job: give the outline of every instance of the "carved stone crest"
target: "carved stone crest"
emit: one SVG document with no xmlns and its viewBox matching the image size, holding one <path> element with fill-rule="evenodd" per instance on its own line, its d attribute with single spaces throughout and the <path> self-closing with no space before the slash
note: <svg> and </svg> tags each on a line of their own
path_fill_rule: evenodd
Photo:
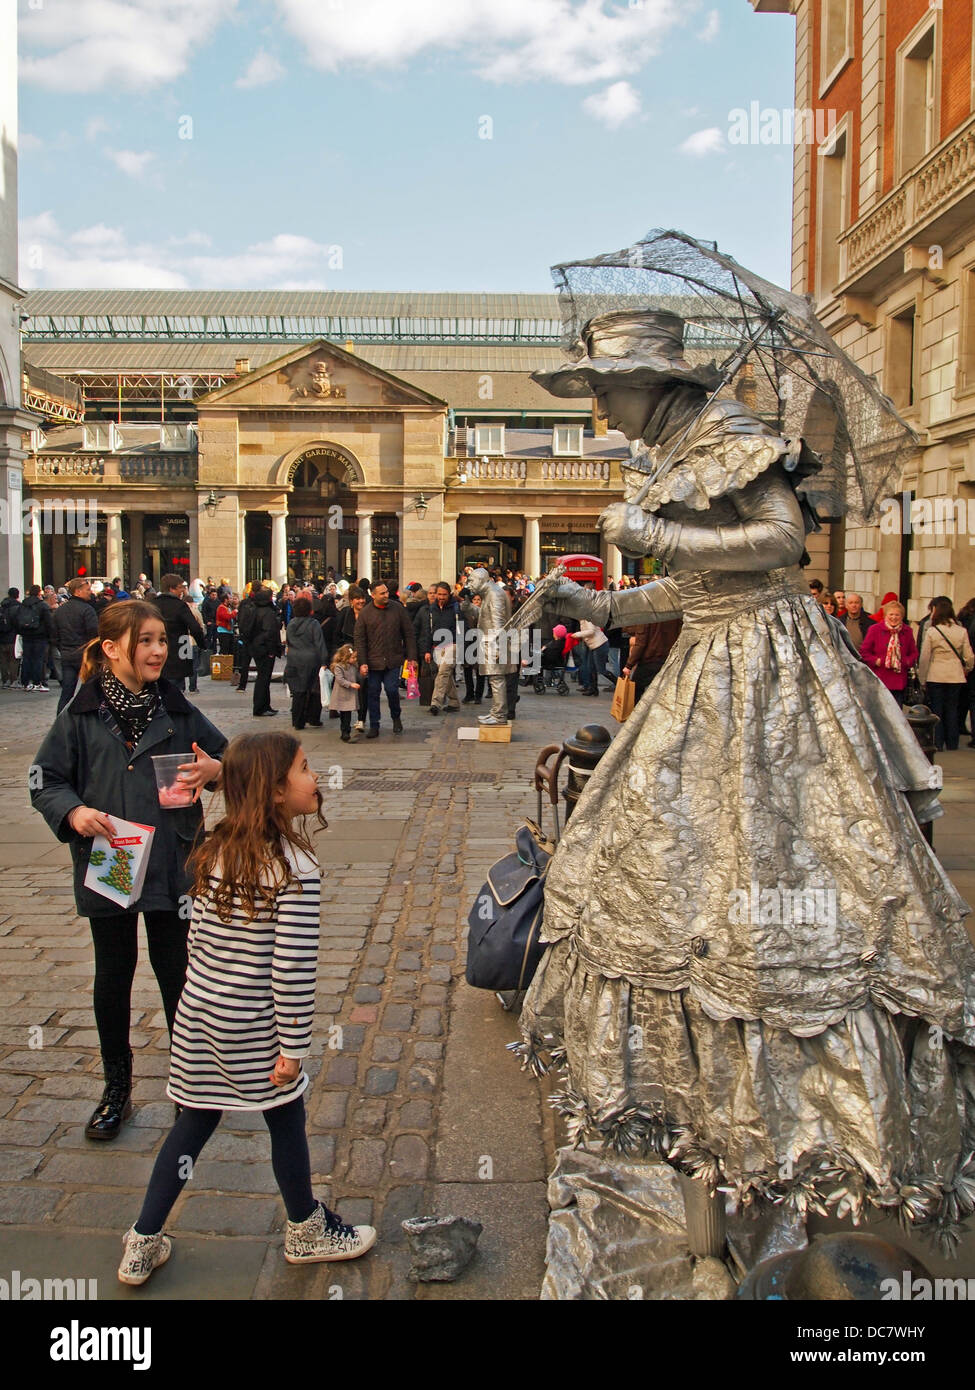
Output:
<svg viewBox="0 0 975 1390">
<path fill-rule="evenodd" d="M 316 358 L 309 361 L 302 361 L 286 369 L 285 374 L 293 393 L 293 398 L 301 398 L 317 400 L 344 400 L 346 396 L 346 388 L 332 383 L 329 362 L 323 358 Z"/>
</svg>

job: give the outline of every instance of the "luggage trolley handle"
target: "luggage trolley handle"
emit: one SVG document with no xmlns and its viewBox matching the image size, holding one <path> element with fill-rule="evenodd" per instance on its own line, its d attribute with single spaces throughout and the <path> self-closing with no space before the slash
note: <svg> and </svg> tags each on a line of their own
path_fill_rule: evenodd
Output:
<svg viewBox="0 0 975 1390">
<path fill-rule="evenodd" d="M 561 837 L 559 811 L 558 774 L 567 752 L 562 745 L 555 744 L 546 746 L 539 754 L 534 773 L 533 782 L 538 798 L 538 823 L 542 826 L 542 799 L 543 789 L 547 790 L 549 802 L 552 808 L 555 830 L 555 839 L 557 844 Z M 557 755 L 554 765 L 549 768 L 548 764 L 553 755 Z"/>
</svg>

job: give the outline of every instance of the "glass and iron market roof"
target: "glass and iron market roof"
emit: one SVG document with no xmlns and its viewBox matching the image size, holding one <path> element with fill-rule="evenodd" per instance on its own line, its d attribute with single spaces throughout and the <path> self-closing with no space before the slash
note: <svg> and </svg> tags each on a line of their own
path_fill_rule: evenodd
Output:
<svg viewBox="0 0 975 1390">
<path fill-rule="evenodd" d="M 29 292 L 22 304 L 24 338 L 29 342 L 71 341 L 297 342 L 323 338 L 338 342 L 465 345 L 558 344 L 562 334 L 557 295 L 432 293 L 428 294 L 353 292 L 150 290 L 41 290 Z"/>
</svg>

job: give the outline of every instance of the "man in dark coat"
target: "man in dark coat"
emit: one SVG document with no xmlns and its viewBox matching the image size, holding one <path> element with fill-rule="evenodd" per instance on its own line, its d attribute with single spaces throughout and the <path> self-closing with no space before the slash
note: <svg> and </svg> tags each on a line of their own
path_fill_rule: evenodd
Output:
<svg viewBox="0 0 975 1390">
<path fill-rule="evenodd" d="M 166 625 L 169 650 L 163 675 L 181 690 L 185 690 L 186 677 L 193 674 L 193 643 L 205 647 L 205 634 L 193 611 L 181 596 L 185 582 L 175 574 L 162 575 L 160 583 L 160 594 L 153 601 Z"/>
<path fill-rule="evenodd" d="M 33 584 L 29 589 L 18 616 L 18 625 L 23 644 L 23 653 L 21 669 L 21 681 L 26 690 L 47 692 L 48 688 L 44 681 L 44 665 L 52 630 L 51 610 L 42 595 L 40 585 Z"/>
<path fill-rule="evenodd" d="M 378 737 L 380 725 L 380 690 L 385 689 L 395 734 L 402 732 L 399 680 L 400 672 L 404 659 L 417 663 L 417 647 L 414 629 L 404 607 L 389 600 L 389 589 L 385 583 L 376 583 L 372 589 L 372 601 L 363 608 L 356 622 L 354 644 L 361 675 L 368 679 L 368 706 L 370 727 L 367 734 L 370 739 Z"/>
<path fill-rule="evenodd" d="M 58 713 L 67 705 L 74 695 L 80 672 L 85 644 L 97 636 L 98 620 L 91 599 L 91 582 L 86 578 L 80 577 L 69 580 L 67 587 L 70 597 L 52 615 L 53 637 L 61 654 L 62 674 Z"/>
<path fill-rule="evenodd" d="M 265 717 L 277 714 L 270 704 L 270 684 L 275 658 L 283 653 L 280 615 L 274 604 L 272 590 L 256 584 L 252 590 L 252 607 L 247 617 L 246 647 L 254 658 L 256 671 L 253 701 L 253 717 Z"/>
<path fill-rule="evenodd" d="M 431 697 L 430 713 L 435 716 L 444 708 L 457 711 L 460 705 L 455 681 L 456 647 L 458 632 L 458 624 L 462 624 L 459 606 L 453 596 L 448 581 L 441 581 L 435 588 L 436 602 L 424 604 L 416 617 L 416 626 L 419 654 L 424 665 L 437 674 Z"/>
<path fill-rule="evenodd" d="M 216 588 L 210 586 L 200 606 L 200 613 L 205 629 L 208 650 L 212 653 L 218 652 L 218 645 L 216 615 L 220 602 Z"/>
<path fill-rule="evenodd" d="M 17 683 L 19 662 L 16 656 L 16 638 L 19 632 L 18 619 L 21 606 L 19 590 L 15 588 L 9 588 L 7 597 L 0 602 L 0 674 L 3 689 L 11 688 Z"/>
</svg>

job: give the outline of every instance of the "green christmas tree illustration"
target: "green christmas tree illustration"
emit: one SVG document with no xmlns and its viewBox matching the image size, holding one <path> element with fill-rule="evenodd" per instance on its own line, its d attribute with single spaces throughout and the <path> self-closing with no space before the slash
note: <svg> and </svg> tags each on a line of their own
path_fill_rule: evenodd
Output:
<svg viewBox="0 0 975 1390">
<path fill-rule="evenodd" d="M 93 850 L 90 855 L 90 863 L 99 866 L 104 863 L 106 856 L 105 850 Z"/>
<path fill-rule="evenodd" d="M 98 881 L 107 884 L 125 897 L 132 892 L 133 882 L 130 865 L 133 855 L 123 848 L 119 847 L 115 852 L 113 862 L 107 875 L 99 877 Z"/>
</svg>

